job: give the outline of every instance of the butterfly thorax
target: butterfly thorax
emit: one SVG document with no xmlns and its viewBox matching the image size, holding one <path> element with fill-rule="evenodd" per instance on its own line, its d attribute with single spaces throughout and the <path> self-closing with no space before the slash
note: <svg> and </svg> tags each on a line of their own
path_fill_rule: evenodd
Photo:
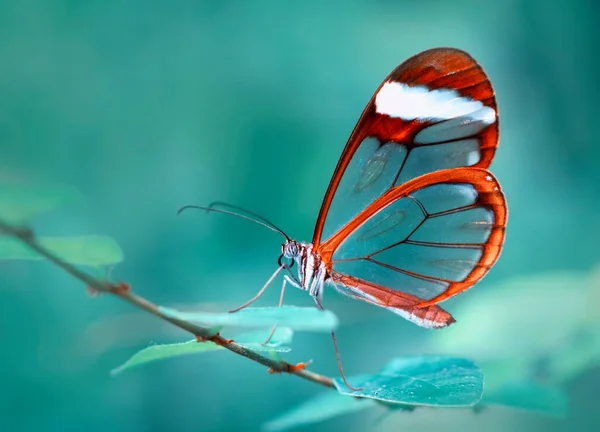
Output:
<svg viewBox="0 0 600 432">
<path fill-rule="evenodd" d="M 289 240 L 282 245 L 282 254 L 287 258 L 295 261 L 298 265 L 298 278 L 291 278 L 287 280 L 298 288 L 309 292 L 310 295 L 321 300 L 324 283 L 328 276 L 326 267 L 318 252 L 313 249 L 313 245 L 309 243 L 298 242 L 294 240 Z"/>
</svg>

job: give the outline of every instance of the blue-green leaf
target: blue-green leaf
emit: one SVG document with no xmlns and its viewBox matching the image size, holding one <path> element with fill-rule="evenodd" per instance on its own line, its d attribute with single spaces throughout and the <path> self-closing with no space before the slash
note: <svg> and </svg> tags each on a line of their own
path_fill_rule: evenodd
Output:
<svg viewBox="0 0 600 432">
<path fill-rule="evenodd" d="M 110 237 L 97 235 L 86 235 L 88 236 L 64 237 L 39 237 L 38 241 L 40 245 L 52 252 L 64 261 L 76 265 L 83 265 L 95 267 L 117 264 L 123 260 L 123 253 L 120 247 L 116 241 Z M 0 237 L 0 259 L 43 259 L 39 254 L 17 239 L 9 237 Z"/>
<path fill-rule="evenodd" d="M 351 377 L 347 379 L 352 387 L 361 388 L 356 391 L 349 389 L 339 377 L 334 382 L 339 392 L 346 395 L 370 398 L 389 403 L 419 406 L 446 407 L 465 407 L 474 405 L 480 401 L 483 391 L 483 374 L 480 368 L 468 359 L 448 357 L 430 356 L 416 356 L 396 359 L 389 363 L 376 375 L 363 375 Z"/>
<path fill-rule="evenodd" d="M 136 353 L 122 365 L 112 370 L 110 375 L 116 375 L 128 369 L 158 360 L 174 357 L 202 352 L 214 351 L 222 348 L 211 342 L 204 342 L 200 343 L 195 340 L 189 341 L 180 343 L 150 346 Z"/>
<path fill-rule="evenodd" d="M 505 383 L 515 381 L 528 380 L 533 376 L 534 368 L 530 361 L 523 357 L 512 357 L 508 359 L 492 360 L 485 361 L 480 363 L 485 379 L 485 392 L 493 391 L 502 387 Z"/>
<path fill-rule="evenodd" d="M 535 367 L 524 358 L 511 358 L 503 360 L 491 361 L 482 363 L 485 379 L 485 387 L 481 405 L 491 404 L 500 405 L 527 410 L 537 411 L 556 416 L 565 416 L 568 409 L 568 399 L 565 393 L 557 386 L 540 384 L 534 380 Z"/>
<path fill-rule="evenodd" d="M 498 284 L 488 286 L 476 296 L 466 298 L 453 312 L 459 323 L 432 336 L 430 349 L 445 353 L 459 353 L 484 361 L 509 358 L 518 359 L 517 368 L 508 368 L 505 372 L 508 381 L 529 380 L 542 359 L 544 364 L 545 382 L 558 386 L 580 375 L 585 371 L 600 364 L 600 315 L 595 312 L 600 296 L 600 268 L 594 272 L 573 272 L 557 271 L 544 274 L 514 278 Z M 486 389 L 490 379 L 496 379 L 484 368 L 486 376 Z M 558 317 L 549 326 L 547 317 Z"/>
<path fill-rule="evenodd" d="M 561 350 L 553 353 L 545 357 L 545 370 L 553 383 L 562 384 L 570 381 L 580 375 L 585 371 L 591 369 L 600 365 L 600 329 L 596 326 L 591 326 L 583 329 L 577 334 L 573 336 L 573 340 Z"/>
<path fill-rule="evenodd" d="M 263 429 L 270 432 L 274 432 L 283 431 L 294 427 L 316 423 L 338 416 L 371 408 L 377 405 L 377 402 L 371 399 L 359 399 L 345 396 L 333 391 L 328 391 L 319 395 L 304 402 L 272 420 L 264 425 Z"/>
<path fill-rule="evenodd" d="M 543 385 L 530 380 L 526 381 L 507 382 L 497 388 L 488 390 L 486 387 L 481 403 L 484 405 L 491 404 L 502 405 L 515 408 L 535 411 L 550 415 L 562 417 L 566 416 L 568 411 L 568 398 L 564 391 L 556 387 Z"/>
<path fill-rule="evenodd" d="M 197 343 L 196 339 L 181 343 L 154 345 L 141 350 L 135 354 L 122 365 L 112 370 L 110 374 L 115 375 L 120 373 L 127 369 L 158 360 L 203 352 L 216 351 L 224 348 L 209 341 Z M 268 337 L 270 331 L 258 331 L 241 334 L 234 339 L 236 343 L 254 351 L 277 352 L 285 352 L 291 350 L 290 346 L 293 334 L 292 330 L 288 328 L 277 328 L 269 343 L 264 345 L 262 344 Z"/>
<path fill-rule="evenodd" d="M 268 327 L 275 325 L 291 328 L 295 330 L 318 331 L 331 331 L 338 325 L 338 319 L 330 310 L 322 311 L 313 307 L 281 306 L 283 307 L 274 307 L 246 308 L 234 313 L 191 312 L 191 313 L 180 312 L 173 309 L 161 307 L 160 311 L 166 315 L 174 318 L 207 326 L 217 325 L 255 328 Z"/>
<path fill-rule="evenodd" d="M 581 272 L 553 272 L 545 274 L 519 277 L 495 284 L 491 284 L 478 291 L 478 295 L 467 298 L 456 307 L 453 313 L 458 322 L 442 332 L 432 335 L 432 345 L 437 352 L 452 353 L 460 353 L 478 359 L 495 359 L 509 356 L 534 357 L 550 353 L 563 351 L 581 329 L 591 326 L 599 329 L 600 316 L 589 309 L 595 305 L 592 287 L 594 282 L 590 274 Z M 548 317 L 561 317 L 552 321 L 552 325 L 548 325 Z"/>
<path fill-rule="evenodd" d="M 0 187 L 0 218 L 5 221 L 11 223 L 26 223 L 39 214 L 56 208 L 66 204 L 80 199 L 81 197 L 78 191 L 72 187 L 64 186 L 31 185 L 11 184 L 2 184 Z"/>
</svg>

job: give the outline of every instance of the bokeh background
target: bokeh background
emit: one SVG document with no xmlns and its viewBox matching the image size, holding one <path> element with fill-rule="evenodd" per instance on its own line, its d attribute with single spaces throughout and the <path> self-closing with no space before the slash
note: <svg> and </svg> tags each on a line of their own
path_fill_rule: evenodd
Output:
<svg viewBox="0 0 600 432">
<path fill-rule="evenodd" d="M 501 143 L 492 169 L 503 185 L 511 209 L 506 244 L 499 263 L 479 286 L 445 304 L 458 320 L 455 331 L 436 333 L 421 329 L 388 312 L 326 292 L 325 302 L 343 321 L 338 336 L 347 373 L 375 372 L 392 357 L 410 353 L 450 351 L 460 355 L 514 357 L 524 350 L 542 363 L 571 349 L 571 342 L 597 327 L 600 285 L 592 270 L 600 261 L 600 173 L 597 119 L 599 40 L 596 29 L 600 6 L 592 1 L 371 1 L 361 0 L 284 2 L 278 1 L 80 1 L 4 0 L 0 2 L 0 180 L 75 185 L 87 199 L 81 204 L 49 214 L 36 223 L 38 231 L 57 235 L 100 233 L 117 238 L 127 257 L 112 273 L 149 298 L 163 305 L 223 310 L 247 300 L 275 269 L 280 237 L 234 217 L 193 213 L 174 215 L 179 206 L 222 200 L 250 208 L 272 220 L 298 240 L 310 240 L 317 212 L 337 159 L 361 111 L 383 78 L 403 59 L 429 47 L 452 46 L 467 50 L 484 66 L 495 88 L 500 109 Z M 188 340 L 188 336 L 112 298 L 90 298 L 81 284 L 43 262 L 4 262 L 0 266 L 0 429 L 8 431 L 159 431 L 258 430 L 264 422 L 322 391 L 317 386 L 291 376 L 269 376 L 263 367 L 225 352 L 153 363 L 111 379 L 107 372 L 139 349 L 154 343 Z M 299 430 L 439 430 L 539 431 L 598 430 L 600 371 L 592 359 L 559 383 L 571 400 L 567 419 L 494 406 L 476 415 L 468 410 L 395 413 L 375 423 L 381 411 L 344 417 Z M 312 360 L 315 371 L 336 376 L 335 358 L 327 334 L 297 333 L 290 361 Z M 289 290 L 288 303 L 311 305 L 307 294 Z M 273 289 L 260 304 L 276 304 L 278 289 Z"/>
</svg>

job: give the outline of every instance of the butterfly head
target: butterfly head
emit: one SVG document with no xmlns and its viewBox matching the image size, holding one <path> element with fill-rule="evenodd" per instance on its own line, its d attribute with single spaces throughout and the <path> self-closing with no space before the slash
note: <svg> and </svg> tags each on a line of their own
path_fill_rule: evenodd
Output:
<svg viewBox="0 0 600 432">
<path fill-rule="evenodd" d="M 297 241 L 289 239 L 284 243 L 282 245 L 282 255 L 289 259 L 294 259 L 298 258 L 301 252 L 301 245 Z"/>
</svg>

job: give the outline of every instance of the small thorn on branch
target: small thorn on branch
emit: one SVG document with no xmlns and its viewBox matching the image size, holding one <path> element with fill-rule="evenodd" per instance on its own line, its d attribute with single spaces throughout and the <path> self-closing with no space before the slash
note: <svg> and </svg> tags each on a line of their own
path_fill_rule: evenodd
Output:
<svg viewBox="0 0 600 432">
<path fill-rule="evenodd" d="M 288 373 L 292 373 L 297 372 L 297 371 L 306 369 L 306 367 L 312 363 L 312 360 L 308 360 L 310 361 L 297 363 L 296 365 L 291 365 L 287 363 L 286 362 L 287 367 L 287 371 Z"/>
<path fill-rule="evenodd" d="M 217 333 L 217 334 L 207 339 L 211 340 L 214 343 L 220 346 L 225 346 L 235 341 L 232 339 L 225 339 L 219 334 L 221 333 Z"/>
<path fill-rule="evenodd" d="M 131 286 L 128 284 L 124 282 L 120 282 L 116 284 L 111 284 L 109 285 L 110 291 L 114 293 L 114 294 L 121 295 L 126 294 L 131 292 Z"/>
<path fill-rule="evenodd" d="M 211 336 L 199 335 L 195 335 L 195 338 L 198 343 L 202 343 L 210 341 L 220 346 L 224 346 L 234 342 L 234 340 L 232 339 L 225 339 L 219 334 L 221 333 L 217 333 Z"/>
<path fill-rule="evenodd" d="M 309 362 L 304 362 L 298 363 L 295 365 L 290 364 L 286 362 L 282 362 L 283 366 L 282 370 L 277 370 L 273 368 L 269 368 L 268 373 L 273 374 L 278 374 L 284 372 L 291 374 L 292 374 L 298 371 L 306 369 L 306 367 L 312 363 L 312 360 L 307 361 Z"/>
</svg>

